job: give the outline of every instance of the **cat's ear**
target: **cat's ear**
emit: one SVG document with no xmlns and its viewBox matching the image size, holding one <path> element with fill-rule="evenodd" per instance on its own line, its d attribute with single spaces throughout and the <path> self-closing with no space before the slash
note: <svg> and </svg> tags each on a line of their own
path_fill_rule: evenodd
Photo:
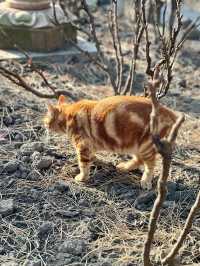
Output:
<svg viewBox="0 0 200 266">
<path fill-rule="evenodd" d="M 66 102 L 66 97 L 64 95 L 60 95 L 58 101 L 59 106 L 60 105 Z"/>
<path fill-rule="evenodd" d="M 54 109 L 53 105 L 49 104 L 48 103 L 47 109 L 48 107 L 48 112 L 53 118 L 54 114 Z"/>
</svg>

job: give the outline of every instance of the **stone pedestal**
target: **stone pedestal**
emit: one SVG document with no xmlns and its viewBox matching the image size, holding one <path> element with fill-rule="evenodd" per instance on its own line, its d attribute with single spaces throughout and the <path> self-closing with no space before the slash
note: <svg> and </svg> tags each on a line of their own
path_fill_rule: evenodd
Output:
<svg viewBox="0 0 200 266">
<path fill-rule="evenodd" d="M 27 51 L 43 52 L 47 51 L 47 52 L 62 48 L 65 42 L 71 40 L 76 41 L 77 36 L 76 31 L 70 22 L 71 20 L 75 19 L 71 13 L 68 19 L 63 12 L 61 7 L 57 4 L 54 9 L 51 5 L 51 1 L 47 0 L 8 0 L 0 4 L 0 49 L 6 49 L 13 48 L 15 44 Z"/>
</svg>

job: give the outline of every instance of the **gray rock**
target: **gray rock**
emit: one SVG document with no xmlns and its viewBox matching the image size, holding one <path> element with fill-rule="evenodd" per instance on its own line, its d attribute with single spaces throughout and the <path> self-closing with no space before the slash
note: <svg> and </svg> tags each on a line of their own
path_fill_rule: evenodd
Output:
<svg viewBox="0 0 200 266">
<path fill-rule="evenodd" d="M 13 199 L 8 199 L 4 200 L 1 200 L 0 203 L 0 215 L 5 216 L 7 216 L 11 214 L 15 211 L 15 207 Z"/>
<path fill-rule="evenodd" d="M 72 265 L 71 263 L 74 261 L 74 257 L 71 256 L 71 254 L 62 253 L 58 253 L 56 257 L 56 263 L 54 260 L 53 264 L 50 265 L 53 266 L 61 266 L 68 265 Z"/>
<path fill-rule="evenodd" d="M 33 160 L 37 160 L 40 159 L 41 155 L 40 152 L 36 151 L 35 150 L 31 156 L 32 161 Z"/>
<path fill-rule="evenodd" d="M 39 180 L 41 176 L 37 171 L 34 170 L 28 174 L 26 178 L 26 179 L 30 180 L 35 181 Z"/>
<path fill-rule="evenodd" d="M 62 181 L 59 181 L 55 183 L 54 188 L 55 189 L 61 192 L 68 192 L 70 190 L 69 187 L 69 186 L 66 182 Z"/>
<path fill-rule="evenodd" d="M 136 199 L 134 204 L 135 208 L 141 210 L 145 211 L 146 210 L 150 210 L 156 198 L 156 193 L 153 191 L 148 191 L 150 192 L 146 192 L 141 195 Z"/>
<path fill-rule="evenodd" d="M 52 222 L 45 222 L 39 227 L 38 234 L 38 235 L 40 238 L 45 237 L 50 233 L 53 231 L 54 225 Z"/>
<path fill-rule="evenodd" d="M 44 157 L 39 160 L 37 160 L 33 162 L 33 166 L 37 168 L 38 170 L 42 170 L 47 169 L 51 166 L 53 162 L 52 158 L 48 157 Z"/>
<path fill-rule="evenodd" d="M 22 178 L 22 174 L 21 171 L 17 170 L 14 175 L 16 178 Z"/>
<path fill-rule="evenodd" d="M 72 209 L 73 210 L 60 210 L 56 211 L 56 214 L 62 216 L 64 218 L 74 218 L 80 215 L 80 211 Z"/>
<path fill-rule="evenodd" d="M 36 151 L 38 152 L 42 152 L 44 148 L 43 145 L 43 143 L 38 142 L 35 142 L 31 143 L 26 143 L 21 146 L 20 151 L 21 155 L 25 156 L 29 156 Z"/>
<path fill-rule="evenodd" d="M 27 260 L 29 261 L 25 262 L 26 263 L 22 265 L 27 266 L 42 266 L 43 265 L 41 261 L 39 260 L 31 261 L 33 260 Z"/>
<path fill-rule="evenodd" d="M 184 79 L 183 79 L 179 81 L 179 85 L 184 88 L 188 87 L 187 86 L 187 81 Z"/>
<path fill-rule="evenodd" d="M 30 170 L 24 166 L 23 165 L 19 165 L 19 169 L 21 173 L 21 178 L 26 178 L 29 173 Z"/>
<path fill-rule="evenodd" d="M 28 163 L 30 162 L 30 157 L 28 156 L 23 156 L 21 159 L 23 162 Z"/>
<path fill-rule="evenodd" d="M 195 113 L 200 113 L 200 101 L 194 100 L 193 100 L 191 104 L 191 111 Z"/>
<path fill-rule="evenodd" d="M 15 121 L 14 120 L 11 116 L 6 117 L 4 118 L 4 122 L 6 126 L 10 126 L 10 125 L 14 124 Z"/>
<path fill-rule="evenodd" d="M 191 190 L 187 189 L 189 190 L 177 191 L 175 192 L 174 197 L 175 202 L 179 202 L 179 201 L 183 203 L 183 202 L 187 202 L 187 203 L 196 199 L 196 192 L 193 190 Z"/>
<path fill-rule="evenodd" d="M 0 255 L 4 255 L 6 253 L 6 249 L 2 246 L 0 246 Z"/>
<path fill-rule="evenodd" d="M 170 208 L 174 208 L 175 206 L 175 202 L 173 201 L 165 201 L 163 204 L 162 208 L 166 209 Z"/>
<path fill-rule="evenodd" d="M 167 184 L 167 190 L 170 192 L 175 192 L 177 189 L 177 183 L 170 181 L 168 181 Z"/>
<path fill-rule="evenodd" d="M 80 239 L 69 239 L 65 241 L 64 241 L 58 249 L 59 252 L 67 253 L 77 256 L 83 255 L 86 252 L 87 246 L 84 240 Z"/>
<path fill-rule="evenodd" d="M 10 174 L 15 172 L 15 170 L 16 172 L 19 166 L 19 162 L 15 160 L 14 160 L 12 161 L 11 161 L 5 164 L 4 167 L 4 171 L 5 171 Z"/>
<path fill-rule="evenodd" d="M 182 191 L 186 189 L 186 186 L 184 184 L 180 183 L 178 183 L 177 186 L 177 190 Z"/>
</svg>

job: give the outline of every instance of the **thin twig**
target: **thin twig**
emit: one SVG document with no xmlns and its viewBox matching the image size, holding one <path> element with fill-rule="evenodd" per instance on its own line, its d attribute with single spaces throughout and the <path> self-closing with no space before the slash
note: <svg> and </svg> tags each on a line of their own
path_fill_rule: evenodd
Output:
<svg viewBox="0 0 200 266">
<path fill-rule="evenodd" d="M 126 94 L 129 90 L 129 94 L 133 94 L 133 85 L 135 77 L 137 64 L 138 55 L 140 44 L 145 28 L 144 22 L 143 24 L 142 21 L 142 15 L 139 8 L 140 6 L 137 0 L 135 3 L 136 27 L 135 34 L 135 35 L 133 43 L 133 49 L 132 54 L 131 65 L 128 77 L 127 78 L 123 94 Z"/>
<path fill-rule="evenodd" d="M 152 111 L 150 119 L 150 129 L 152 136 L 152 138 L 158 152 L 162 157 L 162 171 L 157 184 L 158 195 L 155 202 L 151 213 L 147 237 L 144 245 L 144 249 L 143 256 L 144 266 L 152 266 L 150 259 L 150 253 L 153 240 L 157 225 L 157 222 L 163 202 L 164 202 L 167 190 L 166 189 L 166 182 L 168 177 L 171 164 L 172 153 L 173 147 L 173 143 L 175 140 L 179 129 L 184 120 L 184 116 L 180 116 L 177 120 L 175 124 L 172 128 L 167 140 L 161 140 L 159 136 L 158 129 L 159 104 L 159 103 L 156 97 L 156 91 L 161 81 L 159 74 L 159 66 L 155 70 L 153 79 L 149 85 L 149 94 L 151 98 L 152 104 Z"/>
<path fill-rule="evenodd" d="M 166 264 L 170 266 L 173 262 L 175 257 L 178 253 L 178 252 L 187 236 L 192 226 L 192 223 L 195 216 L 198 211 L 199 211 L 200 207 L 200 190 L 197 196 L 194 204 L 191 209 L 186 221 L 183 229 L 177 241 L 174 245 L 172 249 L 168 255 L 162 260 L 163 265 L 167 265 Z"/>
<path fill-rule="evenodd" d="M 111 24 L 110 29 L 113 41 L 113 46 L 115 50 L 116 55 L 117 71 L 117 83 L 116 81 L 118 93 L 119 94 L 121 93 L 122 85 L 122 81 L 123 67 L 124 61 L 119 34 L 118 18 L 117 9 L 117 1 L 113 0 L 112 1 L 112 6 L 111 10 L 110 15 Z"/>
</svg>

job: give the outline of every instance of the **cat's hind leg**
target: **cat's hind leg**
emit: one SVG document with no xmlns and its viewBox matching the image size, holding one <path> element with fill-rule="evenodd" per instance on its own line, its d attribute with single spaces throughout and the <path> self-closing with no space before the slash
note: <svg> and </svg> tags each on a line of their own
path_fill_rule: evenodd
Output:
<svg viewBox="0 0 200 266">
<path fill-rule="evenodd" d="M 130 171 L 138 168 L 141 164 L 141 162 L 139 158 L 135 155 L 134 155 L 132 159 L 126 162 L 122 162 L 120 163 L 115 167 L 120 171 Z"/>
</svg>

